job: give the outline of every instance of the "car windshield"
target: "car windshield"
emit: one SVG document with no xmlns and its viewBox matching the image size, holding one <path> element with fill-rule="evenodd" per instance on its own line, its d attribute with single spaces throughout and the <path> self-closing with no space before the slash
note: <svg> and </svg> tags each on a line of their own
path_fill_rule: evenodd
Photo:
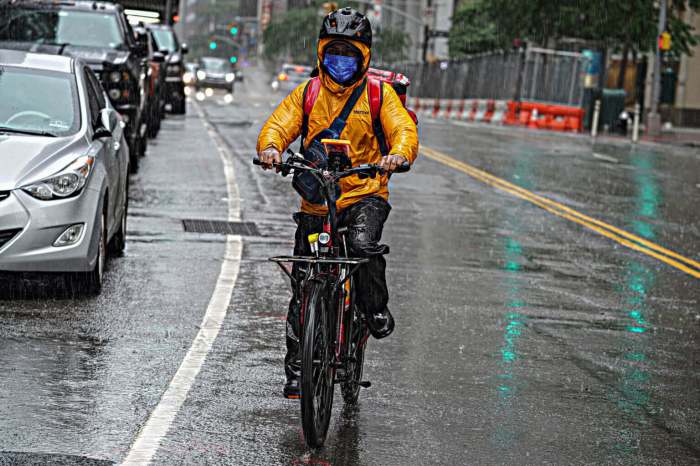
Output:
<svg viewBox="0 0 700 466">
<path fill-rule="evenodd" d="M 0 41 L 29 42 L 48 44 L 107 48 L 119 48 L 125 44 L 116 15 L 99 12 L 63 10 L 40 10 L 29 8 L 14 7 L 0 10 Z"/>
<path fill-rule="evenodd" d="M 207 71 L 214 72 L 225 72 L 230 70 L 230 66 L 228 62 L 222 59 L 216 58 L 202 58 L 202 68 Z"/>
<path fill-rule="evenodd" d="M 152 29 L 152 32 L 158 46 L 159 50 L 166 50 L 169 52 L 173 52 L 178 50 L 178 44 L 176 38 L 174 34 L 171 30 L 165 29 Z"/>
<path fill-rule="evenodd" d="M 12 131 L 63 136 L 74 133 L 79 129 L 80 122 L 76 87 L 74 77 L 70 74 L 12 67 L 0 66 L 0 131 L 12 132 Z M 26 91 L 31 88 L 31 92 Z"/>
</svg>

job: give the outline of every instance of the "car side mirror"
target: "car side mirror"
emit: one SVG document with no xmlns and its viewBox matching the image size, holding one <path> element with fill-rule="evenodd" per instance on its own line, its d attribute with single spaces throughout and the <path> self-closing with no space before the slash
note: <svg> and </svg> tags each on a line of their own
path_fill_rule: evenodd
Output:
<svg viewBox="0 0 700 466">
<path fill-rule="evenodd" d="M 186 43 L 182 43 L 184 44 L 181 44 L 181 52 L 183 55 L 188 53 L 188 47 Z"/>
<path fill-rule="evenodd" d="M 158 63 L 164 63 L 166 58 L 164 53 L 159 51 L 153 53 L 153 62 Z"/>
<path fill-rule="evenodd" d="M 93 136 L 93 140 L 109 137 L 111 137 L 114 130 L 119 123 L 117 115 L 115 111 L 109 108 L 105 108 L 101 110 L 100 115 L 99 122 L 95 128 Z"/>
</svg>

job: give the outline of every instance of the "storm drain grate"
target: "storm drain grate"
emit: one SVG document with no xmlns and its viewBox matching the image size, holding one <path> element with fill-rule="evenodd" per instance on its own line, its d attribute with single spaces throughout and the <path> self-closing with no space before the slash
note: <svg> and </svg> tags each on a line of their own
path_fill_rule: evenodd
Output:
<svg viewBox="0 0 700 466">
<path fill-rule="evenodd" d="M 260 236 L 260 233 L 255 223 L 249 222 L 235 222 L 211 220 L 184 219 L 183 224 L 185 232 L 223 234 L 231 235 L 254 236 Z"/>
</svg>

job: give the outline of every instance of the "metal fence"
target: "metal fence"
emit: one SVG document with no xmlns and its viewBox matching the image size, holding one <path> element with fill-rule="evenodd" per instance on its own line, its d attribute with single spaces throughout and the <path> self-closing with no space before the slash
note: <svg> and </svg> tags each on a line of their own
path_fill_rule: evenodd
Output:
<svg viewBox="0 0 700 466">
<path fill-rule="evenodd" d="M 584 93 L 583 81 L 588 61 L 581 54 L 540 49 L 531 49 L 524 53 L 516 52 L 498 53 L 476 56 L 464 60 L 429 64 L 406 64 L 393 67 L 411 79 L 410 95 L 418 97 L 453 99 L 471 98 L 505 100 L 518 99 L 581 106 Z"/>
</svg>

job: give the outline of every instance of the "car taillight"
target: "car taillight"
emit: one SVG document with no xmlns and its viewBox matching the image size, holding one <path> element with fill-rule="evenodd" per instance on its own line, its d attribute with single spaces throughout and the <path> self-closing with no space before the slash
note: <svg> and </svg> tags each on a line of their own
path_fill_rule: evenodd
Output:
<svg viewBox="0 0 700 466">
<path fill-rule="evenodd" d="M 287 74 L 283 73 L 280 73 L 278 76 L 278 80 L 281 81 L 285 81 L 289 79 Z"/>
</svg>

